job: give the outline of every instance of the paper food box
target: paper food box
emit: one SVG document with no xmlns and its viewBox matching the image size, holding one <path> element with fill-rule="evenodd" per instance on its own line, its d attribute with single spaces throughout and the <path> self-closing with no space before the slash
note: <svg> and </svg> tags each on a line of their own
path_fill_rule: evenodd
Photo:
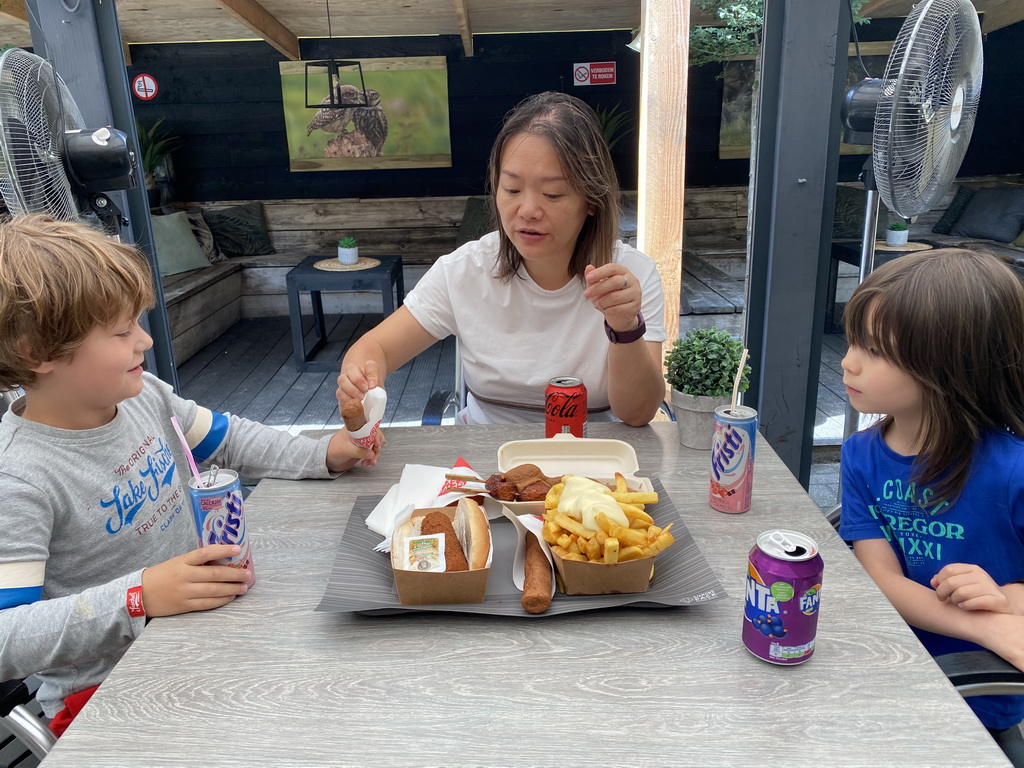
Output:
<svg viewBox="0 0 1024 768">
<path fill-rule="evenodd" d="M 391 564 L 400 604 L 407 605 L 479 603 L 484 601 L 493 552 L 488 521 L 481 510 L 479 520 L 459 526 L 455 517 L 466 514 L 467 504 L 473 504 L 469 499 L 462 499 L 457 507 L 414 509 L 407 519 L 396 526 L 392 535 Z M 410 527 L 416 518 L 421 518 L 434 511 L 439 511 L 448 517 L 460 534 L 459 540 L 471 566 L 470 570 L 450 572 L 412 569 L 435 567 L 436 541 L 426 540 Z M 483 567 L 472 568 L 474 558 L 478 560 Z M 414 540 L 410 546 L 409 538 Z"/>
<path fill-rule="evenodd" d="M 498 458 L 499 473 L 526 463 L 537 465 L 546 476 L 559 477 L 566 474 L 580 475 L 615 487 L 615 472 L 623 475 L 630 491 L 654 491 L 650 479 L 635 476 L 639 468 L 635 451 L 629 444 L 619 440 L 579 438 L 571 435 L 558 435 L 552 438 L 509 442 L 499 447 Z M 621 594 L 647 591 L 653 571 L 655 557 L 649 557 L 612 564 L 565 560 L 552 553 L 563 591 L 569 595 Z M 527 514 L 544 515 L 544 502 L 503 502 L 516 515 Z"/>
</svg>

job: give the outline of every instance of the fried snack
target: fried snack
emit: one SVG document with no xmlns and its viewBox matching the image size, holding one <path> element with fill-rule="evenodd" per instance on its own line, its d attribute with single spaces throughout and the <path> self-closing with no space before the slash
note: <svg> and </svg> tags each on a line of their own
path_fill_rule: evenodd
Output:
<svg viewBox="0 0 1024 768">
<path fill-rule="evenodd" d="M 535 614 L 542 613 L 549 607 L 551 600 L 551 565 L 542 550 L 540 542 L 533 533 L 527 531 L 524 570 L 524 586 L 521 602 L 523 607 L 528 613 Z"/>
<path fill-rule="evenodd" d="M 654 492 L 629 491 L 624 476 L 616 472 L 616 489 L 602 491 L 594 481 L 585 481 L 594 487 L 595 495 L 585 483 L 581 485 L 570 475 L 565 476 L 562 483 L 554 485 L 545 500 L 543 538 L 551 546 L 552 552 L 563 559 L 612 564 L 653 556 L 672 545 L 675 540 L 670 532 L 671 524 L 663 528 L 654 524 L 652 516 L 641 508 L 640 504 L 657 503 L 658 494 Z M 573 486 L 579 486 L 584 493 L 569 493 Z M 609 514 L 609 502 L 616 514 Z"/>
<path fill-rule="evenodd" d="M 431 535 L 441 533 L 445 533 L 445 550 L 446 572 L 459 571 L 468 571 L 468 562 L 450 519 L 443 513 L 435 511 L 426 515 L 421 524 L 421 535 Z"/>
<path fill-rule="evenodd" d="M 535 464 L 523 464 L 512 468 L 504 473 L 491 475 L 485 482 L 485 487 L 493 497 L 503 501 L 537 501 L 544 500 L 552 487 L 559 479 L 545 476 Z"/>
<path fill-rule="evenodd" d="M 367 420 L 361 399 L 354 398 L 347 401 L 341 408 L 341 415 L 344 421 L 346 429 L 350 432 L 357 431 L 366 425 Z"/>
</svg>

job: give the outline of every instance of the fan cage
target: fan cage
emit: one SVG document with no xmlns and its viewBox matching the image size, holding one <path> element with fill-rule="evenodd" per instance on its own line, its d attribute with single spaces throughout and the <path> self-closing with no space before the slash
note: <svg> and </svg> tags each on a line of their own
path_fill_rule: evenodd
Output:
<svg viewBox="0 0 1024 768">
<path fill-rule="evenodd" d="M 968 0 L 927 0 L 916 6 L 901 28 L 886 66 L 882 91 L 877 104 L 873 136 L 873 165 L 879 195 L 886 206 L 899 216 L 908 219 L 933 208 L 943 197 L 961 165 L 974 127 L 980 95 L 983 67 L 980 27 L 975 9 Z"/>
<path fill-rule="evenodd" d="M 55 218 L 66 220 L 78 220 L 78 211 L 63 159 L 64 132 L 84 128 L 84 121 L 69 91 L 48 61 L 20 49 L 11 49 L 0 55 L 0 144 L 4 162 L 0 164 L 0 193 L 12 214 L 45 213 Z"/>
</svg>

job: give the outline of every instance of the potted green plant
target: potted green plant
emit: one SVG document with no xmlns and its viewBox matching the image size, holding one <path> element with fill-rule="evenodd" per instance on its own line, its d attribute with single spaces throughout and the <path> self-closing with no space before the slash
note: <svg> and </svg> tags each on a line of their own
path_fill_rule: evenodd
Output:
<svg viewBox="0 0 1024 768">
<path fill-rule="evenodd" d="M 338 259 L 341 264 L 351 265 L 358 263 L 358 243 L 355 237 L 347 236 L 338 240 Z"/>
<path fill-rule="evenodd" d="M 908 231 L 909 228 L 907 223 L 901 220 L 897 220 L 889 224 L 886 235 L 886 244 L 890 246 L 896 246 L 905 245 L 908 241 L 909 234 Z"/>
<path fill-rule="evenodd" d="M 180 139 L 159 128 L 164 118 L 160 118 L 147 129 L 141 122 L 136 119 L 136 129 L 139 143 L 137 158 L 143 170 L 147 190 L 156 191 L 159 185 L 168 182 L 172 177 L 171 153 L 181 145 Z"/>
<path fill-rule="evenodd" d="M 665 357 L 666 370 L 665 379 L 672 388 L 671 404 L 678 425 L 680 442 L 688 447 L 706 450 L 711 449 L 714 409 L 729 404 L 736 375 L 742 358 L 743 344 L 726 331 L 712 327 L 690 330 L 681 338 L 675 340 Z M 745 364 L 738 391 L 746 391 L 749 385 L 750 366 Z"/>
</svg>

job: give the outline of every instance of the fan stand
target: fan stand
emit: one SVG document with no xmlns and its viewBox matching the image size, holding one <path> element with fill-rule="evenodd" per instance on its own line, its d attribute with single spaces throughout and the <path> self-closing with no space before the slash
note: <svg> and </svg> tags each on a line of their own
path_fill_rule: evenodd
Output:
<svg viewBox="0 0 1024 768">
<path fill-rule="evenodd" d="M 875 181 L 872 156 L 868 155 L 861 174 L 866 194 L 862 235 L 861 251 L 858 278 L 858 285 L 864 281 L 874 268 L 875 246 L 880 198 Z M 844 441 L 859 429 L 860 414 L 847 399 L 844 423 Z"/>
<path fill-rule="evenodd" d="M 121 210 L 108 195 L 101 193 L 94 193 L 89 196 L 89 208 L 101 221 L 107 234 L 120 240 L 121 227 L 127 226 L 128 222 Z"/>
</svg>

